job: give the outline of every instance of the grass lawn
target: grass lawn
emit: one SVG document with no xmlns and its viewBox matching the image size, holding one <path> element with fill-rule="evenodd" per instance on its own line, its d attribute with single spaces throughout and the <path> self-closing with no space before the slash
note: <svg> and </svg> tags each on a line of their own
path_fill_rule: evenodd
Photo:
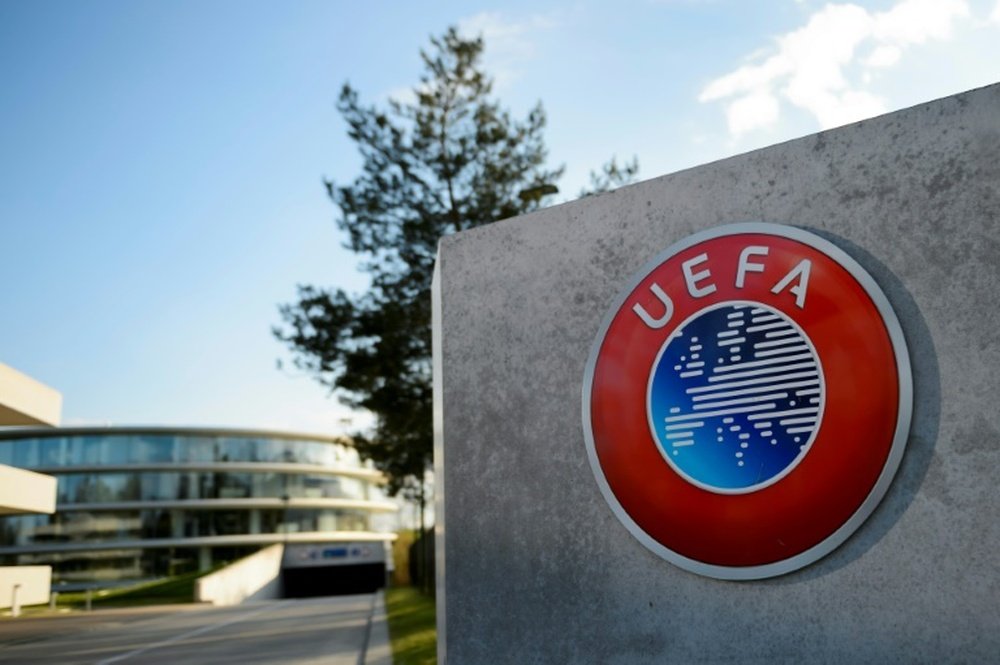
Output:
<svg viewBox="0 0 1000 665">
<path fill-rule="evenodd" d="M 399 587 L 386 590 L 386 602 L 392 651 L 395 665 L 434 665 L 436 661 L 436 616 L 434 599 L 424 595 L 412 587 Z"/>
<path fill-rule="evenodd" d="M 95 609 L 102 607 L 121 607 L 194 602 L 194 586 L 197 579 L 211 571 L 188 573 L 148 583 L 116 589 L 97 591 L 92 594 L 92 605 Z M 71 593 L 60 593 L 57 602 L 60 607 L 84 608 L 86 594 L 81 591 Z"/>
<path fill-rule="evenodd" d="M 213 571 L 203 571 L 184 574 L 151 582 L 113 589 L 97 590 L 92 592 L 92 609 L 117 608 L 194 602 L 194 588 L 196 579 Z M 56 613 L 85 609 L 86 604 L 86 592 L 59 592 Z M 22 607 L 24 616 L 38 616 L 52 614 L 48 604 Z M 0 616 L 10 616 L 10 610 L 5 610 Z"/>
</svg>

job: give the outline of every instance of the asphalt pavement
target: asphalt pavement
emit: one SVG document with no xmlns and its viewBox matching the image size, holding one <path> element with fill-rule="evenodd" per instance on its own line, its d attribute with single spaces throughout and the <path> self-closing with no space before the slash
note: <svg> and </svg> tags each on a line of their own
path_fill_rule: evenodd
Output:
<svg viewBox="0 0 1000 665">
<path fill-rule="evenodd" d="M 385 626 L 372 625 L 372 616 L 379 617 L 377 597 L 367 594 L 363 595 L 258 602 L 219 608 L 189 605 L 121 610 L 102 610 L 89 613 L 35 618 L 25 617 L 0 622 L 0 663 L 7 665 L 110 665 L 114 663 L 151 665 L 200 664 L 319 665 L 358 665 L 371 637 L 379 638 Z M 386 645 L 374 644 L 373 653 Z"/>
</svg>

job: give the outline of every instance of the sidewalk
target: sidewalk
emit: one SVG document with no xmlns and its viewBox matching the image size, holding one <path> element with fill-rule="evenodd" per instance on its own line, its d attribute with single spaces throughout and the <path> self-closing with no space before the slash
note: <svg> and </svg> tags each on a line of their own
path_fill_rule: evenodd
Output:
<svg viewBox="0 0 1000 665">
<path fill-rule="evenodd" d="M 375 595 L 369 625 L 366 648 L 365 648 L 363 660 L 359 665 L 392 665 L 393 661 L 392 656 L 385 605 L 384 590 L 378 590 Z"/>
</svg>

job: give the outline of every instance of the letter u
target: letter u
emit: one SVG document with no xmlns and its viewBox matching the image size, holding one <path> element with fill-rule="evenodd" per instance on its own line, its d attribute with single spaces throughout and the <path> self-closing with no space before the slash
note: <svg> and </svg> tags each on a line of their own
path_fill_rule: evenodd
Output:
<svg viewBox="0 0 1000 665">
<path fill-rule="evenodd" d="M 654 319 L 642 305 L 638 303 L 634 304 L 632 309 L 649 328 L 654 329 L 658 329 L 664 327 L 669 321 L 674 311 L 674 307 L 671 299 L 655 281 L 649 289 L 664 306 L 664 312 L 661 317 Z"/>
</svg>

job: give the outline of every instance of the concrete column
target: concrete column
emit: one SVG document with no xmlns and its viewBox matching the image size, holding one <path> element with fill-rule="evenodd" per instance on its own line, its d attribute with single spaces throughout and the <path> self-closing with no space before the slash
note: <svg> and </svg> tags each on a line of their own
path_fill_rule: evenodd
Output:
<svg viewBox="0 0 1000 665">
<path fill-rule="evenodd" d="M 184 536 L 183 512 L 179 510 L 173 510 L 171 513 L 171 534 L 173 538 L 183 538 Z"/>
<path fill-rule="evenodd" d="M 211 547 L 200 547 L 198 550 L 198 568 L 200 572 L 209 570 L 212 566 Z"/>
<path fill-rule="evenodd" d="M 260 511 L 256 509 L 249 511 L 249 533 L 254 534 L 260 534 L 261 520 Z"/>
</svg>

